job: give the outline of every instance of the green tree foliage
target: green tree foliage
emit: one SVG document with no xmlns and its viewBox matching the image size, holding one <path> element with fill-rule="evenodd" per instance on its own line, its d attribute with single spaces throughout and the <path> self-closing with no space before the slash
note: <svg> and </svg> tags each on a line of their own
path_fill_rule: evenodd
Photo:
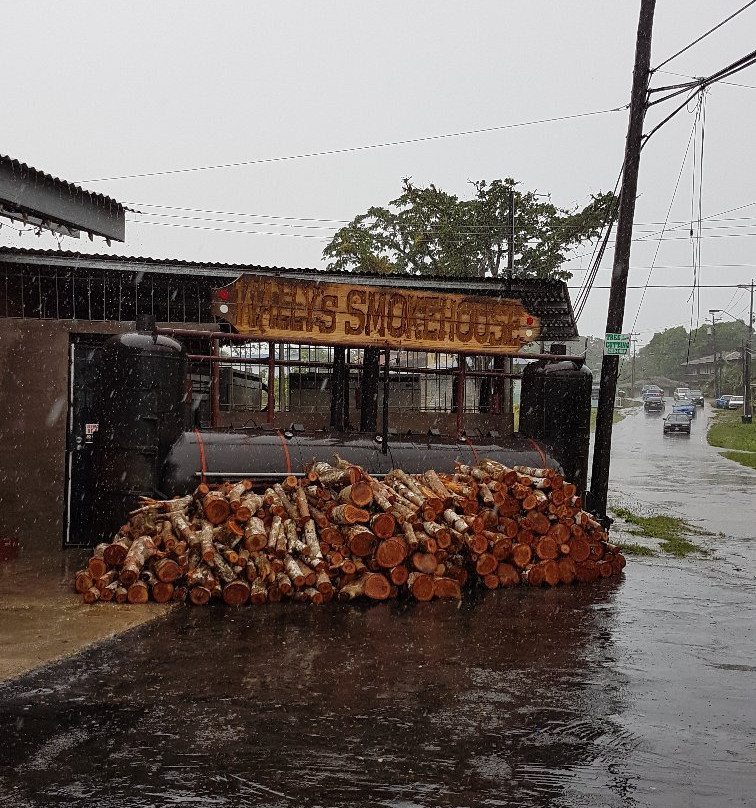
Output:
<svg viewBox="0 0 756 808">
<path fill-rule="evenodd" d="M 678 326 L 656 333 L 649 342 L 638 351 L 636 362 L 636 378 L 650 378 L 656 376 L 662 376 L 674 379 L 682 379 L 685 372 L 684 365 L 686 361 L 713 355 L 715 344 L 711 333 L 711 323 L 702 325 L 690 332 L 683 326 Z M 716 347 L 716 354 L 732 352 L 741 348 L 747 337 L 747 325 L 742 321 L 718 322 L 715 327 Z"/>
<path fill-rule="evenodd" d="M 482 180 L 471 183 L 474 190 L 472 199 L 461 199 L 434 186 L 416 186 L 408 179 L 403 179 L 403 193 L 385 207 L 372 207 L 337 232 L 323 253 L 330 269 L 383 273 L 401 273 L 472 277 L 497 277 L 506 272 L 509 228 L 510 191 L 515 188 L 515 275 L 531 277 L 568 279 L 572 274 L 560 268 L 569 250 L 599 235 L 615 198 L 611 192 L 594 196 L 585 208 L 561 209 L 535 193 L 517 190 L 518 182 L 508 178 L 489 181 Z"/>
</svg>

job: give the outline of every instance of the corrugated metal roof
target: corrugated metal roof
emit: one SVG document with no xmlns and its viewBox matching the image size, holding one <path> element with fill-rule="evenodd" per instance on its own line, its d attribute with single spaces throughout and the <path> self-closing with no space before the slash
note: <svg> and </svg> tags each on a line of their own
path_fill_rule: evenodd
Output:
<svg viewBox="0 0 756 808">
<path fill-rule="evenodd" d="M 7 155 L 0 154 L 0 165 L 7 167 L 13 172 L 35 182 L 43 181 L 51 182 L 69 194 L 79 194 L 90 199 L 94 203 L 101 207 L 113 205 L 122 210 L 124 206 L 111 197 L 86 190 L 77 185 L 53 176 Z"/>
</svg>

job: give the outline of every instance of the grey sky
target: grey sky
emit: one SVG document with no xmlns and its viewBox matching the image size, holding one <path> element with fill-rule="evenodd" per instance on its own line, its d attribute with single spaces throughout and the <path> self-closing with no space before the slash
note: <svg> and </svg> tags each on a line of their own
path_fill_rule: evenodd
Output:
<svg viewBox="0 0 756 808">
<path fill-rule="evenodd" d="M 410 145 L 229 169 L 94 183 L 82 182 L 95 178 L 299 154 L 534 120 L 616 107 L 628 101 L 639 3 L 635 0 L 511 0 L 507 2 L 165 2 L 5 2 L 6 35 L 0 57 L 3 106 L 0 151 L 123 201 L 272 216 L 344 220 L 398 195 L 402 176 L 466 195 L 468 180 L 514 176 L 527 188 L 550 192 L 556 205 L 585 204 L 590 193 L 612 188 L 622 160 L 627 112 Z M 703 216 L 754 203 L 729 215 L 743 220 L 710 223 L 702 247 L 702 284 L 743 284 L 756 274 L 756 162 L 753 146 L 755 88 L 716 85 L 707 100 L 703 197 Z M 212 228 L 245 229 L 290 235 L 252 235 L 128 222 L 126 245 L 65 239 L 62 247 L 93 252 L 293 266 L 322 266 L 321 251 L 327 236 L 338 224 L 163 210 L 166 214 L 231 220 L 219 222 L 149 216 L 149 221 Z M 650 141 L 643 154 L 636 221 L 639 238 L 665 218 L 694 117 L 685 111 Z M 652 63 L 656 64 L 744 4 L 744 0 L 658 0 Z M 668 65 L 670 71 L 703 76 L 752 50 L 756 26 L 756 6 Z M 690 288 L 649 290 L 635 327 L 644 343 L 659 328 L 691 322 Z M 685 226 L 661 246 L 651 283 L 690 284 L 692 250 Z M 701 289 L 700 313 L 720 307 L 742 317 L 746 296 L 734 289 Z M 580 324 L 582 334 L 602 334 L 606 315 L 607 289 L 595 289 Z M 633 244 L 631 286 L 644 285 L 656 240 Z M 691 150 L 670 218 L 678 223 L 691 217 Z M 18 235 L 4 225 L 0 245 L 55 247 L 52 236 Z M 628 291 L 625 330 L 630 330 L 638 309 L 640 290 Z M 756 87 L 756 69 L 749 68 L 731 81 Z M 655 84 L 679 82 L 679 76 L 658 73 Z M 596 285 L 608 286 L 609 270 L 600 272 Z M 570 286 L 578 286 L 584 274 L 577 270 Z M 588 257 L 570 262 L 579 270 Z"/>
</svg>

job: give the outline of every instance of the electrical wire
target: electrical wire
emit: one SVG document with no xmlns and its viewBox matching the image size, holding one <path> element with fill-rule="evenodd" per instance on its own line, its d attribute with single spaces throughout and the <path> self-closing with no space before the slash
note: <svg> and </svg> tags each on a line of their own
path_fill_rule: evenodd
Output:
<svg viewBox="0 0 756 808">
<path fill-rule="evenodd" d="M 79 184 L 153 177 L 164 176 L 184 173 L 234 168 L 293 160 L 327 156 L 398 146 L 487 133 L 529 126 L 558 122 L 623 111 L 629 108 L 627 104 L 618 107 L 568 115 L 450 133 L 420 137 L 352 147 L 348 147 L 291 155 L 257 159 L 220 164 L 208 165 L 116 176 L 102 177 L 75 181 Z"/>
<path fill-rule="evenodd" d="M 697 44 L 743 12 L 756 3 L 756 0 L 750 0 L 750 1 L 712 28 L 707 31 L 692 42 L 666 59 L 657 66 L 651 70 L 652 74 Z"/>
</svg>

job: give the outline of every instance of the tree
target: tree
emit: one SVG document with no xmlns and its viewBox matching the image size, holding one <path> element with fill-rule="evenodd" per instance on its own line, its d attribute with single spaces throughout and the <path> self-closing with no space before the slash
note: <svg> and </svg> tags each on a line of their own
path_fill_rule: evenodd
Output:
<svg viewBox="0 0 756 808">
<path fill-rule="evenodd" d="M 534 192 L 516 190 L 518 183 L 512 178 L 473 182 L 473 199 L 461 199 L 434 186 L 421 187 L 404 178 L 403 193 L 386 207 L 372 207 L 337 232 L 323 253 L 330 269 L 385 273 L 400 273 L 471 277 L 499 277 L 506 271 L 509 234 L 510 193 L 514 189 L 515 209 L 515 276 L 568 279 L 572 274 L 560 268 L 569 250 L 599 235 L 616 198 L 612 193 L 597 194 L 586 207 L 569 209 L 557 207 Z"/>
</svg>

